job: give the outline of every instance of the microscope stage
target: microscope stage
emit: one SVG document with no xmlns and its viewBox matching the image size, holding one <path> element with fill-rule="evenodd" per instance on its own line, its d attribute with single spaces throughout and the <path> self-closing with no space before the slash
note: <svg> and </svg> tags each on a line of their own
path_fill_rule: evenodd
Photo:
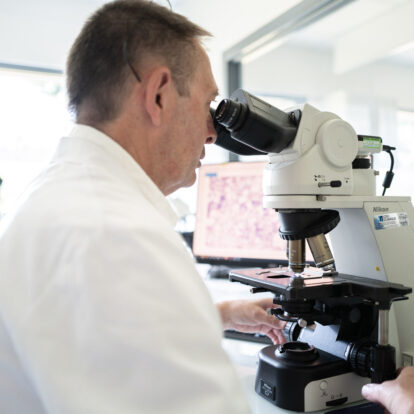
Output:
<svg viewBox="0 0 414 414">
<path fill-rule="evenodd" d="M 310 267 L 306 268 L 301 274 L 296 274 L 286 267 L 279 267 L 275 268 L 261 269 L 257 268 L 234 270 L 230 273 L 229 277 L 230 281 L 237 281 L 265 291 L 269 291 L 279 295 L 283 294 L 286 300 L 307 299 L 320 299 L 338 297 L 360 297 L 367 301 L 378 302 L 382 304 L 389 303 L 396 300 L 406 299 L 405 295 L 411 293 L 412 289 L 401 284 L 385 282 L 369 278 L 366 278 L 332 272 L 325 272 L 321 269 Z"/>
</svg>

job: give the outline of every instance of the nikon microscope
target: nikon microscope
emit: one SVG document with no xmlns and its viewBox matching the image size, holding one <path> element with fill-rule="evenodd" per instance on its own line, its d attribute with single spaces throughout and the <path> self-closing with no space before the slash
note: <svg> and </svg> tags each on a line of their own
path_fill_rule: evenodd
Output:
<svg viewBox="0 0 414 414">
<path fill-rule="evenodd" d="M 286 322 L 286 344 L 266 347 L 260 353 L 255 389 L 257 393 L 276 406 L 290 410 L 304 412 L 322 410 L 361 400 L 361 386 L 368 382 L 380 382 L 396 377 L 396 367 L 409 363 L 414 351 L 414 300 L 407 300 L 414 280 L 414 212 L 410 197 L 384 196 L 393 178 L 392 166 L 385 179 L 383 196 L 376 196 L 376 172 L 373 167 L 373 156 L 382 151 L 389 152 L 393 166 L 392 147 L 384 145 L 380 137 L 358 135 L 351 125 L 333 113 L 320 111 L 308 104 L 282 111 L 239 88 L 229 99 L 222 100 L 216 110 L 211 110 L 218 135 L 216 144 L 238 154 L 245 155 L 268 154 L 268 160 L 263 177 L 263 206 L 278 211 L 280 224 L 279 235 L 286 240 L 289 265 L 283 268 L 235 270 L 230 275 L 230 280 L 252 285 L 252 292 L 268 291 L 274 293 L 274 303 L 281 306 L 274 311 L 274 316 Z M 315 264 L 313 268 L 305 263 L 305 242 L 309 245 Z M 330 245 L 325 237 L 329 233 Z"/>
</svg>

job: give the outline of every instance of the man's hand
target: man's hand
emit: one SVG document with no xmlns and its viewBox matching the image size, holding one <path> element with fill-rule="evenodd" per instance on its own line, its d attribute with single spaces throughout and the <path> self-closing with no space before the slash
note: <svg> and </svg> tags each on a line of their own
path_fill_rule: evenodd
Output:
<svg viewBox="0 0 414 414">
<path fill-rule="evenodd" d="M 384 406 L 389 413 L 394 414 L 414 414 L 414 367 L 407 367 L 402 370 L 397 379 L 390 381 L 386 381 L 381 384 L 367 384 L 362 389 L 362 393 L 363 397 L 373 402 L 379 403 Z"/>
<path fill-rule="evenodd" d="M 275 316 L 267 314 L 267 309 L 278 307 L 274 305 L 271 298 L 253 301 L 247 300 L 228 301 L 217 304 L 218 309 L 221 315 L 223 325 L 223 329 L 231 329 L 248 333 L 260 333 L 266 335 L 276 344 L 287 342 L 281 331 L 285 327 L 285 322 L 280 321 Z"/>
</svg>

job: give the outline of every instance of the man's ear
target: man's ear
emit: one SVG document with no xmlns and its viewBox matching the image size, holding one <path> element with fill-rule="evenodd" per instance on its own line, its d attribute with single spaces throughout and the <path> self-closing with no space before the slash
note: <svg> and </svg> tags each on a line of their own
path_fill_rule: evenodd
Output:
<svg viewBox="0 0 414 414">
<path fill-rule="evenodd" d="M 146 86 L 144 102 L 145 108 L 148 115 L 152 122 L 156 126 L 160 126 L 166 112 L 171 106 L 174 90 L 173 82 L 170 70 L 164 66 L 160 66 L 151 71 L 146 81 Z"/>
</svg>

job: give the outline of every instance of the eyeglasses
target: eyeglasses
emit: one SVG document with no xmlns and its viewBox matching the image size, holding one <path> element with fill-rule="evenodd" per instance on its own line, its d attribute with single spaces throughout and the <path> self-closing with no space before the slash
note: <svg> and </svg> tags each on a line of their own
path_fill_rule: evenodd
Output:
<svg viewBox="0 0 414 414">
<path fill-rule="evenodd" d="M 128 43 L 127 39 L 124 39 L 123 44 L 123 57 L 126 64 L 128 65 L 135 77 L 138 82 L 141 83 L 141 80 L 138 74 L 134 68 L 129 58 L 128 51 Z M 172 7 L 170 0 L 166 0 L 168 4 L 171 11 L 173 10 Z M 127 24 L 127 33 L 129 33 L 128 26 L 128 21 Z"/>
<path fill-rule="evenodd" d="M 131 63 L 128 53 L 128 43 L 126 38 L 123 42 L 123 56 L 124 60 L 127 64 L 131 70 L 138 82 L 141 83 L 141 80 L 138 74 Z"/>
</svg>

